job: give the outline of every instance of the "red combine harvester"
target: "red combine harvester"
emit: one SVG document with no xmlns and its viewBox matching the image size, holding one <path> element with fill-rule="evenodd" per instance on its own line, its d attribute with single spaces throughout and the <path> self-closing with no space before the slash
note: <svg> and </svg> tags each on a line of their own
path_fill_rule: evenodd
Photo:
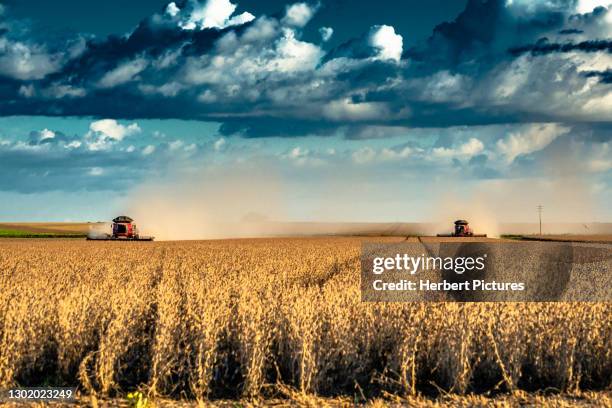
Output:
<svg viewBox="0 0 612 408">
<path fill-rule="evenodd" d="M 118 240 L 141 241 L 153 241 L 155 237 L 147 236 L 141 236 L 137 227 L 132 218 L 125 216 L 120 216 L 113 219 L 112 228 L 112 234 L 105 233 L 88 235 L 87 240 Z"/>
<path fill-rule="evenodd" d="M 458 220 L 454 222 L 455 226 L 454 229 L 454 233 L 448 234 L 437 234 L 438 237 L 486 237 L 486 234 L 475 234 L 469 226 L 468 221 L 464 220 Z"/>
</svg>

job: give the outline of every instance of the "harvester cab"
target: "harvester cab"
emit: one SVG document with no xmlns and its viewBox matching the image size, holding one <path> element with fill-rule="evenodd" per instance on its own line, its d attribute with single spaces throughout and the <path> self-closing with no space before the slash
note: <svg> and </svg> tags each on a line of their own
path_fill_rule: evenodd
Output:
<svg viewBox="0 0 612 408">
<path fill-rule="evenodd" d="M 438 237 L 486 237 L 486 234 L 474 234 L 473 230 L 470 227 L 468 221 L 459 219 L 454 222 L 454 232 L 450 234 L 437 234 Z"/>
<path fill-rule="evenodd" d="M 458 220 L 453 224 L 455 225 L 454 230 L 454 236 L 460 236 L 458 237 L 468 236 L 472 236 L 473 234 L 472 230 L 470 229 L 468 221 L 464 220 Z"/>
<path fill-rule="evenodd" d="M 133 222 L 132 218 L 125 216 L 120 216 L 113 219 L 112 230 L 112 237 L 118 239 L 122 238 L 129 239 L 138 239 L 139 235 L 137 227 Z"/>
</svg>

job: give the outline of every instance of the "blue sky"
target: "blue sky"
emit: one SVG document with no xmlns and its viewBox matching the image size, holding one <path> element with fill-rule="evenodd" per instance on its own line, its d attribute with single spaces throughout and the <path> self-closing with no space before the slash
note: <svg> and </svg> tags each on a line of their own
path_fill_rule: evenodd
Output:
<svg viewBox="0 0 612 408">
<path fill-rule="evenodd" d="M 532 221 L 535 205 L 544 203 L 552 220 L 611 221 L 612 186 L 612 9 L 606 0 L 491 0 L 416 2 L 269 2 L 214 0 L 101 2 L 95 5 L 65 0 L 53 2 L 0 2 L 0 220 L 98 220 L 132 209 L 145 190 L 163 195 L 182 194 L 169 186 L 225 197 L 235 205 L 234 218 L 256 212 L 272 218 L 335 221 L 424 221 L 458 209 L 480 207 L 508 221 Z M 273 193 L 242 197 L 227 190 L 245 188 L 235 178 Z"/>
</svg>

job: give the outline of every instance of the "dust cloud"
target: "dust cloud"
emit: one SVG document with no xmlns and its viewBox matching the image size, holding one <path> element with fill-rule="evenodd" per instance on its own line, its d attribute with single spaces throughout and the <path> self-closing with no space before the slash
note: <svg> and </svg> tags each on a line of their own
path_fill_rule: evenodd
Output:
<svg viewBox="0 0 612 408">
<path fill-rule="evenodd" d="M 112 225 L 109 223 L 97 223 L 89 225 L 89 229 L 87 235 L 88 239 L 104 239 L 109 237 L 112 233 Z"/>
<path fill-rule="evenodd" d="M 461 174 L 436 178 L 436 183 L 426 180 L 406 184 L 402 177 L 391 177 L 383 181 L 374 176 L 342 168 L 328 169 L 325 174 L 305 176 L 306 167 L 291 176 L 274 166 L 257 163 L 236 163 L 230 171 L 227 166 L 169 174 L 163 179 L 151 180 L 132 191 L 125 207 L 126 213 L 135 219 L 142 235 L 155 236 L 157 240 L 176 240 L 311 235 L 410 235 L 415 233 L 430 235 L 451 233 L 455 219 L 467 219 L 474 233 L 497 237 L 503 234 L 532 234 L 538 232 L 538 205 L 543 205 L 543 233 L 586 233 L 593 224 L 585 224 L 597 218 L 591 189 L 593 184 L 582 163 L 573 161 L 567 152 L 560 152 L 560 157 L 551 157 L 540 165 L 537 173 L 511 178 L 477 180 Z"/>
<path fill-rule="evenodd" d="M 127 208 L 137 224 L 142 235 L 152 235 L 158 240 L 180 240 L 249 237 L 265 235 L 265 220 L 283 218 L 283 197 L 280 179 L 274 176 L 274 172 L 243 167 L 230 171 L 219 171 L 209 170 L 160 181 L 146 183 L 132 192 Z"/>
<path fill-rule="evenodd" d="M 475 233 L 485 233 L 491 237 L 498 237 L 502 234 L 533 234 L 538 232 L 538 205 L 545 206 L 542 213 L 543 233 L 584 233 L 583 220 L 593 221 L 594 208 L 587 187 L 577 179 L 542 180 L 538 179 L 498 180 L 485 181 L 471 187 L 467 186 L 460 190 L 449 191 L 440 195 L 433 205 L 431 220 L 444 220 L 436 225 L 433 233 L 449 233 L 452 226 L 452 222 L 457 219 L 467 219 Z"/>
</svg>

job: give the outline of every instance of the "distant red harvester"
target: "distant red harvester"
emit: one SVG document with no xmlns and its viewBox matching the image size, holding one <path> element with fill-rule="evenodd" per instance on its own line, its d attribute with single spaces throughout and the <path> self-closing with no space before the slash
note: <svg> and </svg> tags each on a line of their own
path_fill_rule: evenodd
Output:
<svg viewBox="0 0 612 408">
<path fill-rule="evenodd" d="M 92 236 L 88 236 L 88 240 L 120 240 L 143 241 L 153 241 L 155 237 L 147 236 L 141 236 L 137 227 L 133 219 L 127 216 L 120 216 L 113 219 L 112 228 L 112 234 L 105 233 L 100 235 Z"/>
<path fill-rule="evenodd" d="M 473 230 L 469 226 L 468 221 L 464 220 L 458 220 L 454 222 L 455 226 L 454 229 L 454 233 L 448 234 L 437 234 L 438 237 L 486 237 L 486 234 L 474 234 Z"/>
</svg>

